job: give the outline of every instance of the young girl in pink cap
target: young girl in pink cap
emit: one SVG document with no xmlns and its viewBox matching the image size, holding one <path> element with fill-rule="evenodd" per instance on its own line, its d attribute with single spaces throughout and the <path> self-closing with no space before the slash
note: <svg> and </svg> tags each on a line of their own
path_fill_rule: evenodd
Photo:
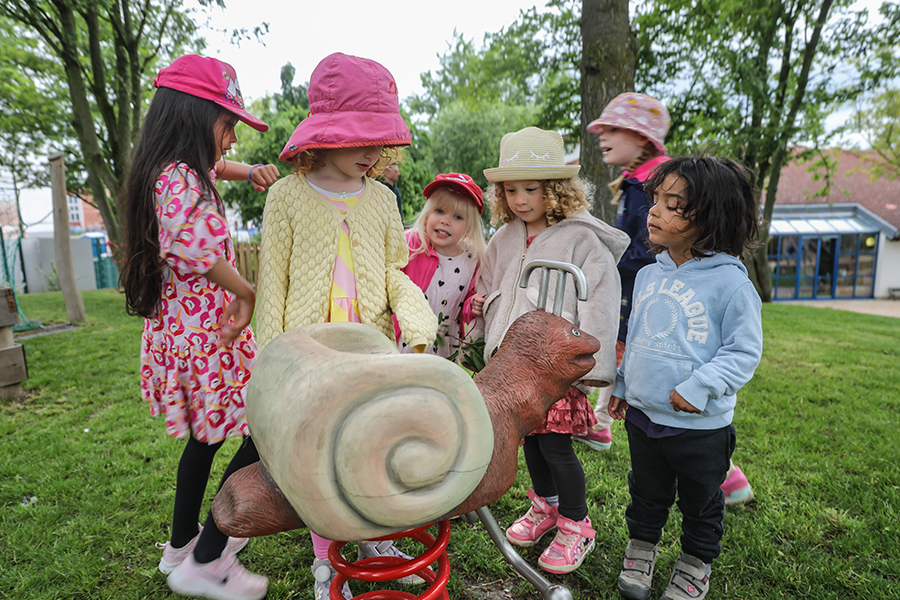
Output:
<svg viewBox="0 0 900 600">
<path fill-rule="evenodd" d="M 484 358 L 488 362 L 513 322 L 522 315 L 538 308 L 541 278 L 532 275 L 525 290 L 518 285 L 524 267 L 533 260 L 549 260 L 572 264 L 582 269 L 587 285 L 588 300 L 579 302 L 572 277 L 567 279 L 564 297 L 560 300 L 555 292 L 557 274 L 551 273 L 546 307 L 559 308 L 561 316 L 601 342 L 594 368 L 551 407 L 540 426 L 524 439 L 523 451 L 531 482 L 529 510 L 508 528 L 505 536 L 513 544 L 526 548 L 535 544 L 547 533 L 557 529 L 554 539 L 541 554 L 537 564 L 551 573 L 568 573 L 578 568 L 593 548 L 596 534 L 588 515 L 584 470 L 572 446 L 572 434 L 584 434 L 596 421 L 587 396 L 593 387 L 610 386 L 615 380 L 614 329 L 618 318 L 619 278 L 615 265 L 628 244 L 628 236 L 588 214 L 590 192 L 586 183 L 577 176 L 580 166 L 565 164 L 563 139 L 559 133 L 529 127 L 501 138 L 499 167 L 485 170 L 485 177 L 494 184 L 488 192 L 494 222 L 503 223 L 488 245 L 472 308 L 484 330 L 485 345 Z"/>
<path fill-rule="evenodd" d="M 419 353 L 434 341 L 438 322 L 421 290 L 403 273 L 409 254 L 393 192 L 372 178 L 398 157 L 399 147 L 411 144 L 410 133 L 399 112 L 398 92 L 392 75 L 380 64 L 371 60 L 336 53 L 322 60 L 312 74 L 309 87 L 310 115 L 299 124 L 279 157 L 294 166 L 296 172 L 278 181 L 268 192 L 263 219 L 257 321 L 260 350 L 277 335 L 294 328 L 324 322 L 355 322 L 370 325 L 394 340 L 393 314 L 397 318 L 406 343 Z M 316 558 L 312 566 L 315 579 L 315 599 L 327 598 L 330 581 L 336 573 L 326 555 L 330 541 L 311 532 Z M 360 542 L 360 558 L 381 555 L 405 556 L 389 542 Z M 349 599 L 349 588 L 345 586 L 342 593 Z"/>
<path fill-rule="evenodd" d="M 245 110 L 234 68 L 216 59 L 187 54 L 160 71 L 153 84 L 157 89 L 138 137 L 127 178 L 125 201 L 125 265 L 121 276 L 129 313 L 145 316 L 141 350 L 141 393 L 155 415 L 165 414 L 167 434 L 188 440 L 178 466 L 171 540 L 163 544 L 159 570 L 169 575 L 168 586 L 177 593 L 214 599 L 259 599 L 267 593 L 267 578 L 246 572 L 234 555 L 248 543 L 246 538 L 228 538 L 217 527 L 210 513 L 203 528 L 197 522 L 214 456 L 228 436 L 247 436 L 221 479 L 259 459 L 248 432 L 244 402 L 246 385 L 257 354 L 255 340 L 249 325 L 255 302 L 254 289 L 234 269 L 235 256 L 223 205 L 214 185 L 216 179 L 247 179 L 261 192 L 279 177 L 275 165 L 250 166 L 222 159 L 236 139 L 234 128 L 238 119 L 263 133 L 268 127 Z"/>
<path fill-rule="evenodd" d="M 659 165 L 669 160 L 664 141 L 670 125 L 670 116 L 664 105 L 652 96 L 629 92 L 618 95 L 605 107 L 600 117 L 589 124 L 588 130 L 598 134 L 604 162 L 625 168 L 621 176 L 610 185 L 615 194 L 613 200 L 618 206 L 616 227 L 628 233 L 632 240 L 618 265 L 622 286 L 622 300 L 616 351 L 617 358 L 620 362 L 625 346 L 635 278 L 639 269 L 656 262 L 656 256 L 650 252 L 647 224 L 647 216 L 651 202 L 644 190 L 644 184 Z M 585 436 L 575 436 L 596 450 L 606 450 L 611 442 L 611 417 L 606 413 L 611 389 L 600 390 L 595 412 L 599 423 Z M 752 498 L 752 490 L 746 477 L 738 466 L 732 465 L 722 486 L 728 505 L 746 502 Z"/>
<path fill-rule="evenodd" d="M 466 326 L 474 319 L 471 309 L 471 299 L 474 294 L 478 268 L 484 256 L 485 246 L 481 215 L 483 208 L 483 192 L 469 175 L 456 173 L 439 174 L 422 192 L 428 200 L 406 236 L 410 251 L 409 263 L 402 270 L 421 288 L 438 320 L 438 335 L 433 345 L 428 348 L 428 352 L 447 358 L 458 356 Z M 410 346 L 401 340 L 401 352 L 411 352 Z M 396 331 L 399 341 L 401 331 Z"/>
</svg>

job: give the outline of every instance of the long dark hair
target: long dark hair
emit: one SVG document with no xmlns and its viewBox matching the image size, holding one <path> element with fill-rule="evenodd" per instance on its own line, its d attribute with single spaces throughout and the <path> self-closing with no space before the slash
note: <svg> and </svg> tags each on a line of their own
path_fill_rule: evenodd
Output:
<svg viewBox="0 0 900 600">
<path fill-rule="evenodd" d="M 198 176 L 204 193 L 201 201 L 214 201 L 218 210 L 224 217 L 224 207 L 208 172 L 214 165 L 217 145 L 222 142 L 215 139 L 214 126 L 223 115 L 238 120 L 232 113 L 210 101 L 168 88 L 159 88 L 152 101 L 136 142 L 126 178 L 125 193 L 123 197 L 125 242 L 124 263 L 121 278 L 126 297 L 126 311 L 130 314 L 151 318 L 156 314 L 162 298 L 163 261 L 159 255 L 159 228 L 156 212 L 155 184 L 162 168 L 174 161 L 183 163 Z"/>
<path fill-rule="evenodd" d="M 686 184 L 686 204 L 681 209 L 682 216 L 690 221 L 697 231 L 697 238 L 690 250 L 692 258 L 704 257 L 720 251 L 742 259 L 745 251 L 758 246 L 760 219 L 755 172 L 733 159 L 699 155 L 673 158 L 657 166 L 652 175 L 644 185 L 645 192 L 650 199 L 669 175 L 675 175 Z M 650 250 L 658 253 L 666 248 L 657 245 Z"/>
</svg>

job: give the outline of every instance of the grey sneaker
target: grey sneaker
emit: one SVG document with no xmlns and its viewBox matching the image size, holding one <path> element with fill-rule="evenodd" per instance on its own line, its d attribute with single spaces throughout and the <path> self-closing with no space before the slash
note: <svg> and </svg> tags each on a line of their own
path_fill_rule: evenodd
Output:
<svg viewBox="0 0 900 600">
<path fill-rule="evenodd" d="M 401 558 L 405 560 L 411 560 L 412 557 L 402 552 L 390 540 L 378 541 L 359 541 L 358 560 L 369 558 L 384 556 L 392 556 Z M 414 574 L 397 580 L 401 583 L 418 585 L 426 583 L 427 581 Z"/>
<path fill-rule="evenodd" d="M 337 575 L 337 571 L 333 568 L 329 560 L 325 559 L 315 559 L 311 567 L 315 579 L 314 590 L 314 600 L 327 600 L 329 597 L 329 592 L 332 580 Z M 351 600 L 353 596 L 346 581 L 342 588 L 342 594 L 345 600 Z"/>
<path fill-rule="evenodd" d="M 712 565 L 704 563 L 699 559 L 691 555 L 681 553 L 676 562 L 668 585 L 659 600 L 702 600 L 706 596 L 709 589 L 709 579 Z"/>
<path fill-rule="evenodd" d="M 617 581 L 617 587 L 621 595 L 628 600 L 647 600 L 651 594 L 652 577 L 658 552 L 657 545 L 634 539 L 630 539 L 626 548 L 623 566 Z"/>
</svg>

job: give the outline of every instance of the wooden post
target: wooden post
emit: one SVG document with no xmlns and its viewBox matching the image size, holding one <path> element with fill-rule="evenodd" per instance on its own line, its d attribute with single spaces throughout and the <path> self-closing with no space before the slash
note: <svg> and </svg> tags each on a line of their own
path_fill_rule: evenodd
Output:
<svg viewBox="0 0 900 600">
<path fill-rule="evenodd" d="M 66 306 L 69 322 L 86 322 L 87 320 L 82 298 L 75 280 L 70 241 L 68 222 L 67 197 L 65 178 L 64 153 L 58 152 L 47 156 L 50 164 L 53 211 L 55 262 L 60 286 Z"/>
<path fill-rule="evenodd" d="M 12 288 L 0 288 L 0 399 L 16 399 L 23 396 L 21 382 L 27 379 L 27 366 L 25 360 L 24 347 L 19 344 L 15 344 L 12 327 L 18 320 L 18 313 Z"/>
</svg>

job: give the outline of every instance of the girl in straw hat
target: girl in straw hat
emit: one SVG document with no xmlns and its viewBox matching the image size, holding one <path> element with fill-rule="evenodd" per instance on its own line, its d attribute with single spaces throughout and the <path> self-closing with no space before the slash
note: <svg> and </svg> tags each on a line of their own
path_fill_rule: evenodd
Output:
<svg viewBox="0 0 900 600">
<path fill-rule="evenodd" d="M 493 221 L 504 223 L 489 243 L 472 308 L 484 329 L 486 361 L 499 345 L 512 322 L 522 314 L 537 309 L 539 278 L 532 278 L 526 290 L 517 286 L 523 267 L 532 260 L 541 259 L 571 263 L 582 269 L 588 284 L 588 300 L 579 304 L 572 279 L 567 281 L 561 316 L 601 341 L 594 368 L 551 408 L 540 427 L 524 439 L 524 454 L 533 486 L 529 493 L 531 508 L 507 530 L 507 539 L 516 546 L 533 546 L 547 531 L 557 528 L 556 537 L 540 556 L 539 566 L 553 573 L 568 573 L 579 567 L 593 547 L 595 534 L 588 516 L 584 471 L 572 447 L 572 434 L 584 434 L 597 421 L 586 397 L 594 386 L 607 386 L 615 381 L 615 333 L 618 320 L 620 285 L 616 264 L 628 244 L 628 236 L 589 215 L 589 186 L 577 177 L 580 166 L 564 164 L 562 137 L 557 133 L 530 127 L 504 136 L 501 141 L 499 167 L 483 171 L 487 179 L 494 184 L 488 191 Z M 555 274 L 551 274 L 547 303 L 554 303 Z"/>
<path fill-rule="evenodd" d="M 394 340 L 393 314 L 397 318 L 406 343 L 419 352 L 434 341 L 438 323 L 422 291 L 402 271 L 410 256 L 393 192 L 373 178 L 398 157 L 399 147 L 411 144 L 410 131 L 400 115 L 397 87 L 387 68 L 372 60 L 335 53 L 322 60 L 312 74 L 309 87 L 310 115 L 299 124 L 279 157 L 294 166 L 296 172 L 278 181 L 269 191 L 264 211 L 257 312 L 259 350 L 279 334 L 296 327 L 327 322 L 352 322 L 368 324 Z M 315 579 L 314 598 L 327 598 L 329 585 L 336 573 L 326 555 L 330 541 L 311 532 L 316 558 L 312 566 Z M 381 555 L 404 556 L 389 542 L 360 542 L 360 559 Z M 348 586 L 343 587 L 344 597 L 351 598 Z"/>
</svg>

